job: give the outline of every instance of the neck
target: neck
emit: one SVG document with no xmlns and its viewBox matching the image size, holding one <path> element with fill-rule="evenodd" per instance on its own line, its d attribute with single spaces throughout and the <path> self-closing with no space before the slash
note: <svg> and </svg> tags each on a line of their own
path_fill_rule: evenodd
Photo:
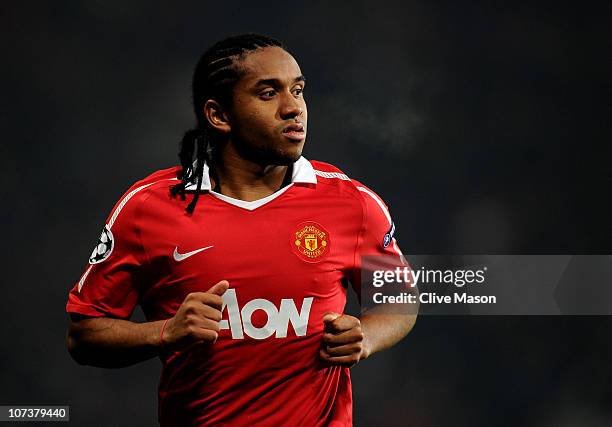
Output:
<svg viewBox="0 0 612 427">
<path fill-rule="evenodd" d="M 228 144 L 220 154 L 222 161 L 214 162 L 214 172 L 212 180 L 212 188 L 221 187 L 220 192 L 224 195 L 237 199 L 245 201 L 254 201 L 268 196 L 279 190 L 283 184 L 288 166 L 270 165 L 261 165 L 243 158 L 234 150 Z"/>
</svg>

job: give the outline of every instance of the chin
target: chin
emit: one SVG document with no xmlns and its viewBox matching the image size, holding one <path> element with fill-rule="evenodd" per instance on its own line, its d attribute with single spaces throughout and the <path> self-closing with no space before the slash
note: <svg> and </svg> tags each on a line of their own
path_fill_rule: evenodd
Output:
<svg viewBox="0 0 612 427">
<path fill-rule="evenodd" d="M 304 141 L 288 143 L 285 141 L 279 141 L 276 143 L 265 146 L 261 146 L 246 144 L 236 144 L 234 145 L 241 157 L 255 162 L 263 166 L 274 165 L 283 166 L 287 166 L 294 163 L 300 158 L 303 149 Z"/>
<path fill-rule="evenodd" d="M 282 144 L 270 147 L 260 152 L 262 163 L 268 165 L 288 166 L 296 162 L 301 157 L 304 143 L 300 143 Z"/>
<path fill-rule="evenodd" d="M 302 145 L 296 147 L 292 147 L 292 149 L 286 150 L 279 150 L 275 153 L 277 161 L 273 163 L 280 165 L 289 165 L 294 163 L 301 157 L 302 153 Z"/>
</svg>

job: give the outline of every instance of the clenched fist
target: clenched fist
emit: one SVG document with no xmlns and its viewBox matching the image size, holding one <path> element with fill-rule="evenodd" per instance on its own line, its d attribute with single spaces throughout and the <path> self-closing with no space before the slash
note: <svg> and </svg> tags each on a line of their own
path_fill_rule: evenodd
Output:
<svg viewBox="0 0 612 427">
<path fill-rule="evenodd" d="M 219 324 L 222 317 L 221 311 L 222 307 L 222 296 L 229 287 L 229 283 L 223 279 L 205 292 L 196 292 L 188 294 L 175 315 L 167 321 L 161 337 L 164 347 L 172 351 L 182 350 L 194 344 L 206 343 L 211 344 L 217 340 L 220 329 Z"/>
<path fill-rule="evenodd" d="M 337 313 L 326 313 L 323 318 L 324 326 L 323 343 L 323 347 L 320 351 L 320 358 L 328 362 L 334 364 L 351 367 L 367 357 L 367 350 L 364 341 L 364 334 L 361 328 L 361 323 L 358 318 L 348 315 L 341 315 Z"/>
</svg>

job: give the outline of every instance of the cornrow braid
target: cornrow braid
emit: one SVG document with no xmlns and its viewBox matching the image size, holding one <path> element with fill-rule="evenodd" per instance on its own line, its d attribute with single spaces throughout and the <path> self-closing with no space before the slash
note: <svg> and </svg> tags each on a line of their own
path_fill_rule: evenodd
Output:
<svg viewBox="0 0 612 427">
<path fill-rule="evenodd" d="M 181 148 L 179 153 L 179 157 L 182 167 L 177 177 L 181 182 L 170 189 L 171 193 L 173 197 L 180 194 L 181 200 L 185 200 L 186 187 L 195 181 L 196 187 L 194 198 L 187 207 L 186 211 L 191 214 L 194 210 L 200 195 L 200 188 L 203 176 L 204 163 L 210 161 L 207 154 L 209 141 L 206 128 L 198 128 L 189 130 L 185 133 L 181 143 Z"/>
<path fill-rule="evenodd" d="M 242 76 L 239 64 L 246 54 L 265 47 L 279 47 L 285 49 L 281 42 L 268 36 L 256 34 L 245 34 L 227 38 L 216 43 L 201 56 L 195 69 L 192 84 L 192 96 L 194 111 L 197 121 L 197 127 L 186 132 L 180 144 L 179 159 L 181 163 L 181 169 L 176 177 L 181 181 L 170 189 L 173 197 L 180 195 L 181 199 L 185 200 L 186 188 L 195 183 L 195 194 L 192 200 L 186 208 L 187 213 L 193 214 L 201 192 L 200 187 L 203 180 L 204 163 L 211 164 L 211 153 L 214 147 L 212 135 L 213 131 L 203 113 L 203 109 L 207 100 L 214 99 L 222 105 L 230 107 L 232 100 L 231 92 L 234 86 Z"/>
</svg>

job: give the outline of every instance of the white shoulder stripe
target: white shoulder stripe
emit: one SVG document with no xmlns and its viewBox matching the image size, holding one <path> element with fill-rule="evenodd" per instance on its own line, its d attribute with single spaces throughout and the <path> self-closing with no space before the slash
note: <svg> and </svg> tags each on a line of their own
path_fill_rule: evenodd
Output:
<svg viewBox="0 0 612 427">
<path fill-rule="evenodd" d="M 375 200 L 383 212 L 386 217 L 391 227 L 393 224 L 390 214 L 381 199 L 374 193 L 366 188 L 361 186 L 357 186 L 358 190 L 367 194 Z M 393 236 L 392 241 L 392 246 L 395 251 L 402 257 L 402 262 L 406 263 L 404 256 L 397 243 L 396 239 Z"/>
<path fill-rule="evenodd" d="M 85 272 L 82 276 L 78 283 L 78 292 L 80 292 L 86 279 L 94 265 L 89 265 L 88 269 Z"/>
<path fill-rule="evenodd" d="M 390 227 L 392 224 L 392 220 L 390 215 L 387 209 L 380 198 L 371 191 L 366 188 L 361 186 L 357 186 L 358 190 L 367 194 L 374 199 L 381 209 L 386 217 L 388 221 Z"/>
<path fill-rule="evenodd" d="M 115 210 L 112 214 L 110 219 L 107 225 L 110 230 L 113 225 L 121 211 L 130 199 L 136 194 L 140 191 L 156 183 L 167 180 L 177 180 L 177 178 L 167 178 L 169 179 L 164 179 L 140 186 L 133 190 L 124 197 L 119 204 Z"/>
<path fill-rule="evenodd" d="M 320 176 L 326 178 L 335 178 L 343 180 L 350 180 L 350 178 L 345 174 L 337 172 L 328 172 L 316 170 L 314 170 L 315 174 L 315 175 Z"/>
<path fill-rule="evenodd" d="M 124 197 L 116 208 L 113 212 L 110 219 L 107 224 L 107 228 L 110 230 L 117 218 L 121 211 L 130 199 L 136 194 L 140 191 L 156 183 L 167 180 L 177 180 L 177 178 L 168 178 L 140 186 L 130 192 Z M 81 277 L 78 283 L 77 287 L 79 292 L 80 292 L 84 284 L 94 265 L 92 263 L 87 269 Z"/>
</svg>

